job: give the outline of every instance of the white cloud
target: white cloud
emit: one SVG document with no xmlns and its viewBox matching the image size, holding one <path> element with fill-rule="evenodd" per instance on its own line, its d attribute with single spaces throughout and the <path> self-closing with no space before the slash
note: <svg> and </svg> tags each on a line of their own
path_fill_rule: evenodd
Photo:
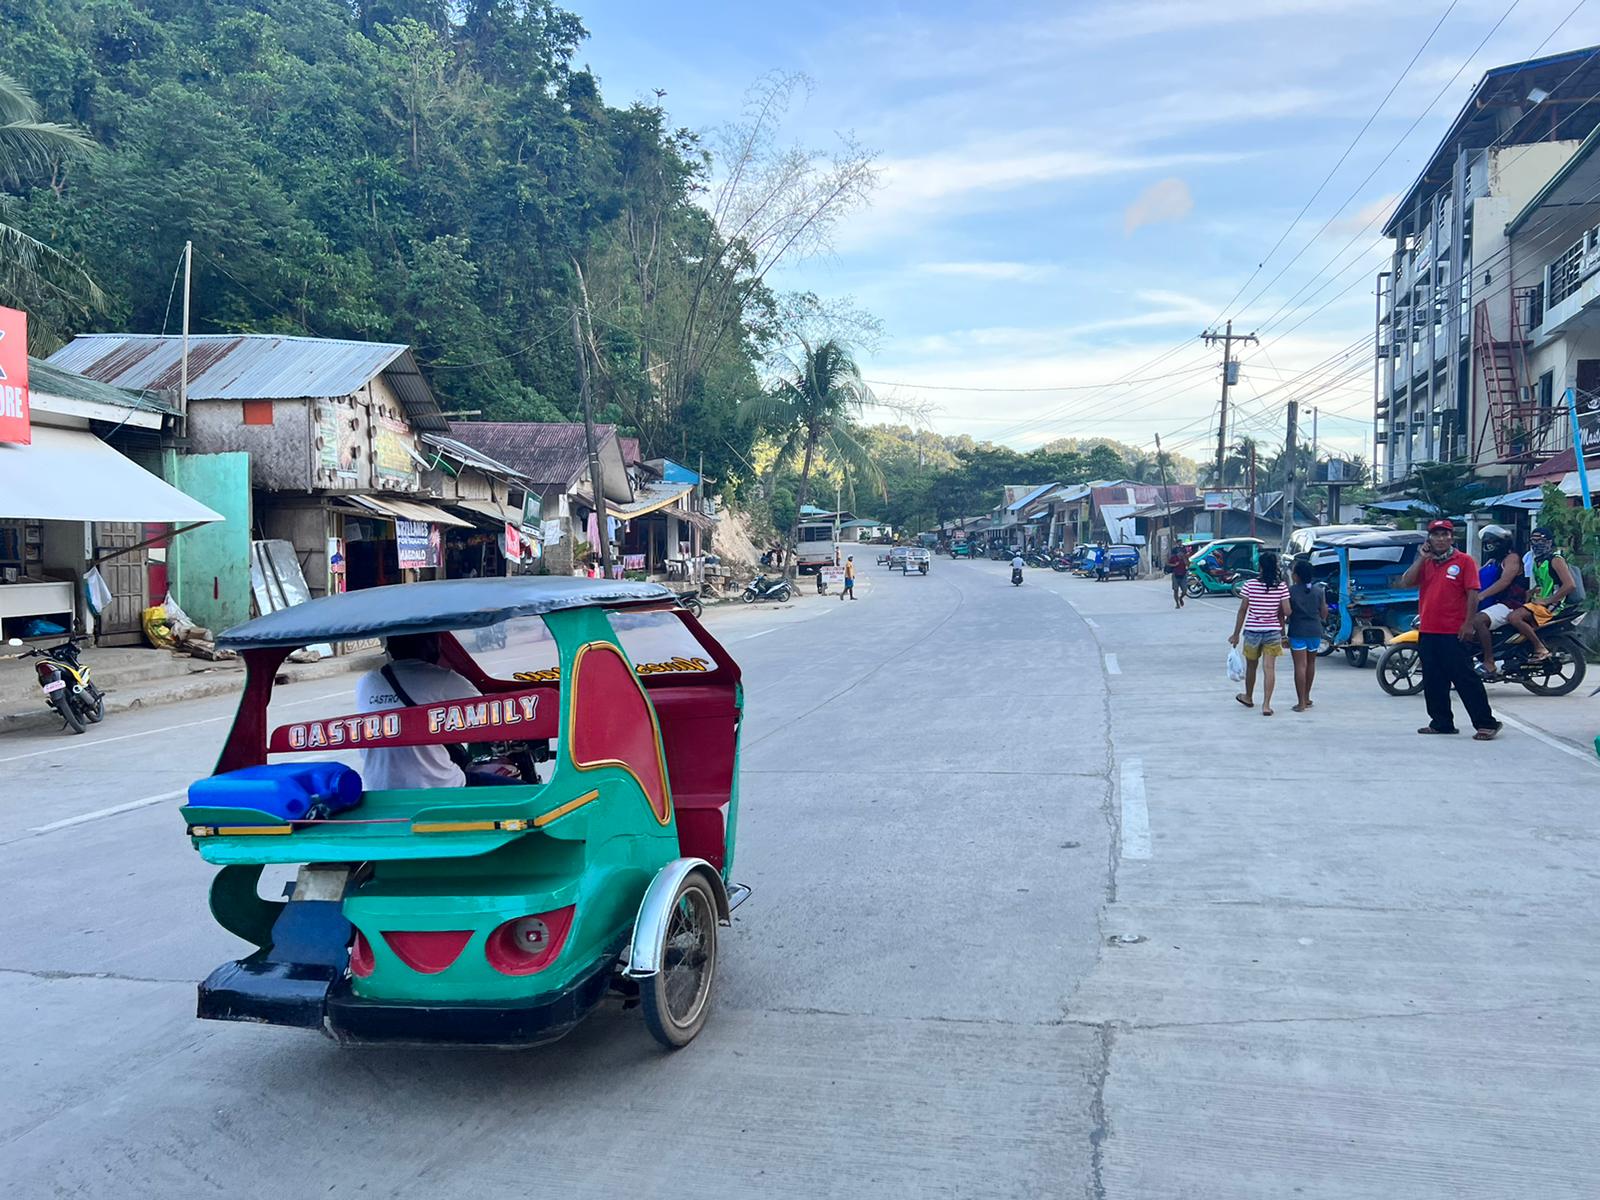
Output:
<svg viewBox="0 0 1600 1200">
<path fill-rule="evenodd" d="M 1182 179 L 1171 177 L 1156 182 L 1142 192 L 1124 212 L 1124 235 L 1130 235 L 1141 227 L 1166 221 L 1180 221 L 1191 213 L 1195 205 L 1189 187 Z"/>
</svg>

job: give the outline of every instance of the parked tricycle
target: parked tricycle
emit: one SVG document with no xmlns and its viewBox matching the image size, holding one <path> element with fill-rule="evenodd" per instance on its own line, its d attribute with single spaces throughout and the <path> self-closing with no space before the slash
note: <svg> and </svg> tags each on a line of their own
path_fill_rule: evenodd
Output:
<svg viewBox="0 0 1600 1200">
<path fill-rule="evenodd" d="M 213 972 L 199 987 L 199 1017 L 320 1029 L 336 1041 L 526 1045 L 561 1037 L 612 990 L 638 1002 L 649 1031 L 668 1048 L 686 1045 L 707 1021 L 718 962 L 718 931 L 749 890 L 730 883 L 738 804 L 737 760 L 743 700 L 739 666 L 670 592 L 659 585 L 550 577 L 511 577 L 424 582 L 333 595 L 260 617 L 223 634 L 218 644 L 241 652 L 248 670 L 238 713 L 213 776 L 193 784 L 182 812 L 193 846 L 220 870 L 211 885 L 210 908 L 218 923 L 257 949 Z M 292 651 L 306 645 L 375 637 L 435 652 L 434 680 L 457 675 L 470 695 L 416 702 L 390 667 L 394 706 L 333 705 L 334 715 L 268 727 L 275 672 Z M 362 771 L 395 773 L 406 760 L 374 757 L 447 746 L 459 786 L 366 786 L 360 773 L 336 757 L 362 751 Z M 301 864 L 285 900 L 264 900 L 256 889 L 267 864 Z M 463 632 L 503 626 L 506 647 L 478 662 L 463 648 Z"/>
<path fill-rule="evenodd" d="M 1375 530 L 1368 532 L 1327 534 L 1316 542 L 1311 554 L 1314 575 L 1327 583 L 1330 620 L 1326 635 L 1331 648 L 1342 650 L 1351 666 L 1366 667 L 1371 651 L 1381 648 L 1412 627 L 1418 608 L 1418 589 L 1394 586 L 1414 560 L 1427 534 L 1414 530 Z"/>
<path fill-rule="evenodd" d="M 1214 540 L 1198 547 L 1192 553 L 1184 590 L 1191 599 L 1209 595 L 1235 595 L 1242 584 L 1260 574 L 1260 555 L 1267 543 L 1261 538 L 1237 537 Z"/>
</svg>

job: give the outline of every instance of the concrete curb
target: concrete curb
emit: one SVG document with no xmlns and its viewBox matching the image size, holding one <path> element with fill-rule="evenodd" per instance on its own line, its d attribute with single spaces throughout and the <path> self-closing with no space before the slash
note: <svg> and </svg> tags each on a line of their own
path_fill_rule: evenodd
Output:
<svg viewBox="0 0 1600 1200">
<path fill-rule="evenodd" d="M 196 671 L 183 678 L 159 680 L 108 689 L 105 696 L 105 712 L 111 714 L 239 693 L 245 675 L 236 667 L 226 667 L 211 671 Z M 286 664 L 279 674 L 288 676 L 291 683 L 313 680 L 372 669 L 384 662 L 382 654 L 363 654 L 329 659 L 307 664 Z M 60 728 L 62 719 L 40 701 L 34 706 L 0 713 L 0 734 Z"/>
</svg>

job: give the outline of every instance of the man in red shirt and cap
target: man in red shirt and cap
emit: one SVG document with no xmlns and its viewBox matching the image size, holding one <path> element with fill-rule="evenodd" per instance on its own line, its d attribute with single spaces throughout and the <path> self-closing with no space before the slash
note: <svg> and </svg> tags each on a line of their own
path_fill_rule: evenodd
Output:
<svg viewBox="0 0 1600 1200">
<path fill-rule="evenodd" d="M 1456 734 L 1449 689 L 1453 684 L 1475 729 L 1474 740 L 1492 740 L 1502 726 L 1493 716 L 1482 681 L 1474 670 L 1468 644 L 1474 639 L 1479 580 L 1475 560 L 1455 548 L 1453 522 L 1442 519 L 1429 523 L 1427 542 L 1420 547 L 1417 559 L 1399 580 L 1400 588 L 1417 586 L 1419 595 L 1419 652 L 1429 724 L 1417 730 L 1421 734 Z"/>
</svg>

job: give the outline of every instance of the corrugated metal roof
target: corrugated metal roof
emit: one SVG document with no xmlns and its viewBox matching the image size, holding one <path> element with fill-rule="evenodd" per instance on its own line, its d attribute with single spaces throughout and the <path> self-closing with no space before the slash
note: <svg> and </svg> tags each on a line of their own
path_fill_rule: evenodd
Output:
<svg viewBox="0 0 1600 1200">
<path fill-rule="evenodd" d="M 72 399 L 176 416 L 178 410 L 154 393 L 113 386 L 87 377 L 44 360 L 29 357 L 29 389 L 40 393 Z"/>
<path fill-rule="evenodd" d="M 522 473 L 457 439 L 434 433 L 424 433 L 420 439 L 426 444 L 432 446 L 458 461 L 489 473 L 524 480 Z"/>
<path fill-rule="evenodd" d="M 1008 506 L 1008 511 L 1015 511 L 1019 510 L 1048 491 L 1058 486 L 1058 482 L 1051 482 L 1034 488 L 1023 495 Z"/>
<path fill-rule="evenodd" d="M 345 396 L 355 392 L 381 373 L 395 390 L 414 428 L 441 432 L 447 427 L 407 345 L 252 334 L 248 335 L 190 335 L 188 395 L 191 400 L 286 399 Z M 119 334 L 84 334 L 50 357 L 51 364 L 118 387 L 151 390 L 176 390 L 180 384 L 183 339 L 178 336 Z"/>
<path fill-rule="evenodd" d="M 537 491 L 566 491 L 587 470 L 587 451 L 583 424 L 576 423 L 477 422 L 450 422 L 449 431 L 454 438 L 519 471 Z M 597 444 L 617 437 L 614 425 L 596 425 Z"/>
</svg>

